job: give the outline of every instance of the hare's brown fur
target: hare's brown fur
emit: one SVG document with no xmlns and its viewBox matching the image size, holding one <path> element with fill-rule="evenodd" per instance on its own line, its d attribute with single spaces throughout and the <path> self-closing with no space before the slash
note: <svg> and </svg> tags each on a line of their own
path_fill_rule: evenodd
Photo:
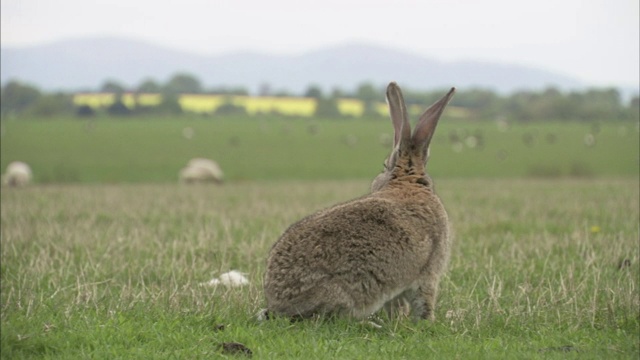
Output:
<svg viewBox="0 0 640 360">
<path fill-rule="evenodd" d="M 419 134 L 420 123 L 412 137 L 407 134 L 408 122 L 400 90 L 393 82 L 387 91 L 396 133 L 396 145 L 386 165 L 387 170 L 373 182 L 371 194 L 321 211 L 305 218 L 289 227 L 270 251 L 265 278 L 265 291 L 268 312 L 293 317 L 308 317 L 318 314 L 343 315 L 363 319 L 396 300 L 407 300 L 415 317 L 433 319 L 439 279 L 448 261 L 450 244 L 447 214 L 440 200 L 435 194 L 431 180 L 425 172 L 428 143 L 435 128 L 434 123 L 429 134 Z M 394 110 L 404 118 L 402 124 L 394 118 Z M 434 121 L 440 116 L 441 108 Z"/>
</svg>

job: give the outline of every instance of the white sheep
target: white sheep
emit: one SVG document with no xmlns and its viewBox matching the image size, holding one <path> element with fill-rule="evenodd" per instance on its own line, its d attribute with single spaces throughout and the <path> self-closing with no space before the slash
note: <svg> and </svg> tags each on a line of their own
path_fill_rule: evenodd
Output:
<svg viewBox="0 0 640 360">
<path fill-rule="evenodd" d="M 186 167 L 182 168 L 179 174 L 181 182 L 187 183 L 210 182 L 217 183 L 222 183 L 224 175 L 219 165 L 213 160 L 202 158 L 194 158 L 189 161 Z"/>
<path fill-rule="evenodd" d="M 32 173 L 31 169 L 28 164 L 19 161 L 15 161 L 10 163 L 7 167 L 6 171 L 2 178 L 2 183 L 5 185 L 15 187 L 19 187 L 28 185 L 31 181 L 32 177 Z"/>
</svg>

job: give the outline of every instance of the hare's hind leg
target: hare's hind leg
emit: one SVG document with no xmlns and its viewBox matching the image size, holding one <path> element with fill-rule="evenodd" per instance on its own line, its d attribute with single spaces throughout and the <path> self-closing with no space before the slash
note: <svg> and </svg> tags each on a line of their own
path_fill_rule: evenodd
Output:
<svg viewBox="0 0 640 360">
<path fill-rule="evenodd" d="M 410 311 L 411 317 L 415 320 L 426 319 L 425 312 L 426 314 L 426 300 L 424 295 L 423 297 L 422 288 L 416 289 L 409 289 L 402 293 L 399 298 L 404 299 L 404 301 L 409 303 L 410 307 Z"/>
<path fill-rule="evenodd" d="M 421 287 L 420 289 L 422 297 L 424 300 L 424 304 L 421 315 L 420 313 L 421 318 L 429 320 L 434 320 L 435 316 L 435 311 L 437 291 L 437 285 L 430 281 L 425 287 Z"/>
<path fill-rule="evenodd" d="M 432 320 L 435 318 L 436 300 L 438 293 L 438 286 L 440 283 L 440 277 L 446 263 L 439 261 L 430 263 L 425 270 L 423 277 L 418 289 L 419 294 L 417 297 L 422 299 L 424 305 L 419 314 L 416 314 L 424 319 Z"/>
<path fill-rule="evenodd" d="M 418 290 L 419 294 L 416 298 L 420 298 L 423 305 L 420 309 L 420 312 L 413 313 L 423 319 L 433 320 L 435 317 L 436 302 L 441 275 L 443 274 L 447 264 L 449 255 L 449 242 L 448 235 L 438 241 L 434 241 L 431 255 L 425 267 L 423 268 Z"/>
<path fill-rule="evenodd" d="M 438 280 L 428 279 L 422 282 L 417 289 L 409 289 L 402 293 L 402 294 L 387 305 L 395 305 L 397 306 L 402 303 L 400 301 L 408 302 L 410 305 L 410 311 L 411 317 L 415 320 L 425 319 L 428 320 L 433 320 L 437 293 Z M 388 309 L 386 305 L 384 309 Z"/>
<path fill-rule="evenodd" d="M 420 318 L 430 320 L 434 320 L 435 316 L 436 299 L 437 297 L 439 281 L 439 276 L 434 276 L 426 278 L 420 285 L 415 302 L 421 304 L 415 310 L 414 315 Z"/>
</svg>

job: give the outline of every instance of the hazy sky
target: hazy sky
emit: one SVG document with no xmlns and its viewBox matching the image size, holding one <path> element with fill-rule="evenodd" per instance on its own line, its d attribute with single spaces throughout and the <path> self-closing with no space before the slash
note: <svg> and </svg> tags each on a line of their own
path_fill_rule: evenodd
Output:
<svg viewBox="0 0 640 360">
<path fill-rule="evenodd" d="M 395 47 L 441 60 L 487 60 L 536 66 L 569 75 L 594 85 L 639 85 L 640 15 L 639 0 L 545 0 L 525 1 L 503 0 L 444 0 L 422 1 L 398 0 L 392 1 L 370 0 L 183 0 L 179 1 L 131 0 L 1 0 L 1 46 L 20 46 L 46 43 L 69 38 L 100 36 L 124 36 L 148 41 L 164 46 L 208 54 L 217 54 L 233 51 L 255 51 L 278 54 L 296 54 L 332 45 L 358 41 Z"/>
</svg>

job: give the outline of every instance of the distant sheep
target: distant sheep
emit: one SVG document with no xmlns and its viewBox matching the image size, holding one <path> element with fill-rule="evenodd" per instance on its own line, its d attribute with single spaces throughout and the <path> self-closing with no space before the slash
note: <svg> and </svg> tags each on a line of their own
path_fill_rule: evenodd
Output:
<svg viewBox="0 0 640 360">
<path fill-rule="evenodd" d="M 202 158 L 194 158 L 189 161 L 186 167 L 180 170 L 180 181 L 186 183 L 204 183 L 208 182 L 217 183 L 222 183 L 224 175 L 219 165 L 213 160 Z"/>
<path fill-rule="evenodd" d="M 6 172 L 2 178 L 2 184 L 13 187 L 20 187 L 28 185 L 32 179 L 32 172 L 30 167 L 25 162 L 15 161 L 10 163 L 7 167 Z"/>
</svg>

